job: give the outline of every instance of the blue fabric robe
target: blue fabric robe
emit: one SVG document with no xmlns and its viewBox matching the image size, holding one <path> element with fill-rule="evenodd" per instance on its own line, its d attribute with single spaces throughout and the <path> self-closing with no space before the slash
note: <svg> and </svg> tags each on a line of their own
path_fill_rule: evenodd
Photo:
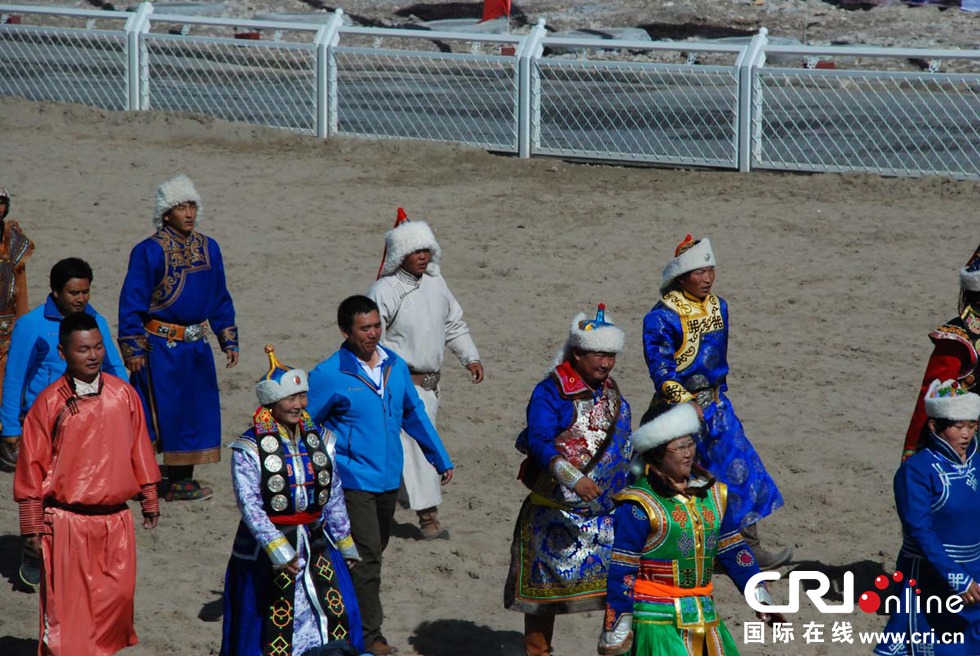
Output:
<svg viewBox="0 0 980 656">
<path fill-rule="evenodd" d="M 122 287 L 119 305 L 119 345 L 124 359 L 146 355 L 147 366 L 132 375 L 130 381 L 139 393 L 145 409 L 150 436 L 168 465 L 193 465 L 220 461 L 221 429 L 218 388 L 213 354 L 208 339 L 191 342 L 171 341 L 144 331 L 145 323 L 152 319 L 185 326 L 209 322 L 222 351 L 238 350 L 238 334 L 233 303 L 227 288 L 221 252 L 216 242 L 195 231 L 186 239 L 167 225 L 154 235 L 136 245 L 131 253 L 128 271 Z"/>
<path fill-rule="evenodd" d="M 603 609 L 605 602 L 605 585 L 613 534 L 613 495 L 632 481 L 629 464 L 632 453 L 630 407 L 610 378 L 598 393 L 585 386 L 564 362 L 536 386 L 527 408 L 527 429 L 518 440 L 518 448 L 529 455 L 522 478 L 532 489 L 517 518 L 511 549 L 511 563 L 504 594 L 504 605 L 509 609 L 532 614 L 562 614 Z M 601 491 L 600 496 L 588 503 L 555 479 L 552 467 L 556 458 L 562 458 L 594 481 Z M 597 425 L 586 430 L 575 426 L 589 416 L 597 418 Z M 594 439 L 600 435 L 609 435 L 604 447 Z M 618 413 L 609 404 L 611 399 L 617 400 Z M 577 411 L 576 403 L 588 406 Z"/>
<path fill-rule="evenodd" d="M 656 390 L 651 410 L 667 410 L 671 405 L 696 400 L 701 406 L 706 421 L 696 439 L 700 464 L 728 487 L 728 513 L 742 529 L 784 505 L 781 494 L 749 441 L 726 395 L 728 324 L 728 307 L 724 299 L 711 294 L 702 302 L 680 291 L 670 291 L 646 316 L 643 323 L 643 339 L 644 355 Z"/>
<path fill-rule="evenodd" d="M 903 581 L 891 585 L 879 593 L 884 605 L 886 596 L 897 596 L 902 600 L 897 612 L 893 611 L 884 631 L 900 634 L 935 632 L 937 640 L 946 632 L 964 633 L 964 643 L 957 645 L 929 644 L 907 644 L 903 641 L 885 640 L 873 651 L 880 656 L 975 656 L 980 653 L 980 605 L 966 606 L 958 613 L 946 612 L 945 601 L 947 597 L 965 592 L 973 581 L 980 579 L 980 524 L 975 519 L 980 516 L 980 495 L 978 491 L 977 440 L 971 441 L 965 464 L 946 442 L 932 434 L 928 440 L 928 446 L 904 461 L 895 476 L 894 487 L 896 505 L 903 529 L 903 543 L 895 568 L 903 574 Z M 908 579 L 914 579 L 921 594 L 910 594 L 913 604 L 906 603 L 905 592 Z M 943 613 L 925 602 L 935 596 L 943 599 Z M 916 596 L 920 599 L 919 608 L 913 606 Z"/>
</svg>

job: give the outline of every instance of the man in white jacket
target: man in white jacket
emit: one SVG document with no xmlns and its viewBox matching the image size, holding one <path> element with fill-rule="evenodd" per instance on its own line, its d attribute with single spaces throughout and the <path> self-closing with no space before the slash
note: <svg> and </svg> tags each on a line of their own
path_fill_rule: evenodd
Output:
<svg viewBox="0 0 980 656">
<path fill-rule="evenodd" d="M 393 229 L 386 234 L 386 252 L 378 278 L 366 294 L 379 306 L 383 329 L 382 344 L 402 357 L 408 363 L 416 389 L 434 426 L 439 406 L 439 383 L 445 348 L 449 348 L 472 375 L 474 383 L 480 383 L 484 378 L 483 366 L 460 307 L 440 273 L 441 249 L 430 227 L 423 221 L 408 221 L 400 207 L 399 217 Z M 437 506 L 441 503 L 440 479 L 415 442 L 403 432 L 401 436 L 405 455 L 399 500 L 417 512 L 423 539 L 448 538 L 448 533 L 439 523 Z"/>
</svg>

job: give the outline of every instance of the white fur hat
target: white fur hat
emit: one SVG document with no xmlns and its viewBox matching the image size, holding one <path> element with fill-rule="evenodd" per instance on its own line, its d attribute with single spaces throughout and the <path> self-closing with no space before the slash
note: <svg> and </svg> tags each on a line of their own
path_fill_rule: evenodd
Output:
<svg viewBox="0 0 980 656">
<path fill-rule="evenodd" d="M 264 348 L 270 359 L 270 368 L 266 375 L 256 383 L 256 392 L 258 400 L 261 405 L 269 405 L 295 394 L 309 391 L 308 376 L 304 370 L 292 368 L 282 364 L 278 361 L 274 353 L 274 348 L 271 344 Z"/>
<path fill-rule="evenodd" d="M 600 303 L 595 320 L 590 320 L 586 314 L 579 312 L 571 322 L 569 336 L 566 342 L 565 349 L 566 355 L 571 348 L 576 348 L 590 352 L 618 353 L 622 351 L 625 339 L 624 331 L 615 325 L 610 317 L 605 316 L 605 305 Z"/>
<path fill-rule="evenodd" d="M 950 380 L 941 383 L 938 379 L 932 382 L 924 399 L 925 410 L 928 417 L 956 421 L 967 421 L 980 419 L 980 396 L 974 393 L 968 392 L 965 387 L 956 381 Z"/>
<path fill-rule="evenodd" d="M 968 261 L 965 266 L 960 269 L 960 285 L 962 290 L 969 291 L 980 291 L 980 247 L 978 247 Z"/>
<path fill-rule="evenodd" d="M 172 208 L 182 203 L 192 201 L 196 203 L 198 208 L 197 221 L 201 219 L 203 207 L 201 198 L 189 177 L 184 174 L 179 174 L 158 186 L 156 191 L 153 220 L 155 228 L 161 229 L 163 221 L 163 216 Z"/>
<path fill-rule="evenodd" d="M 426 274 L 433 276 L 439 275 L 442 251 L 429 225 L 423 221 L 405 221 L 388 232 L 385 237 L 386 251 L 379 278 L 396 272 L 406 257 L 418 250 L 429 249 L 431 255 Z"/>
<path fill-rule="evenodd" d="M 635 475 L 640 476 L 644 473 L 643 453 L 683 436 L 697 434 L 700 430 L 700 419 L 696 410 L 691 403 L 682 403 L 674 407 L 641 426 L 632 434 L 633 456 L 631 463 L 631 468 Z"/>
<path fill-rule="evenodd" d="M 664 268 L 659 292 L 663 293 L 672 282 L 680 275 L 702 268 L 716 266 L 716 262 L 710 240 L 706 237 L 694 243 L 690 235 L 677 247 L 674 258 Z"/>
</svg>

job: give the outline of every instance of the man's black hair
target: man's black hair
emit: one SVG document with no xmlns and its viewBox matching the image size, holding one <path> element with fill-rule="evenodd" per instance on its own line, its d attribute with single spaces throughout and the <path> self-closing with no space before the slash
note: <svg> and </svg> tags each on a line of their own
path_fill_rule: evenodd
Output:
<svg viewBox="0 0 980 656">
<path fill-rule="evenodd" d="M 75 278 L 86 279 L 91 283 L 93 279 L 93 273 L 89 264 L 80 258 L 73 257 L 62 259 L 53 266 L 50 273 L 50 283 L 51 291 L 59 293 L 63 290 L 68 281 Z"/>
<path fill-rule="evenodd" d="M 64 317 L 60 324 L 59 331 L 59 343 L 63 348 L 67 347 L 73 333 L 83 331 L 100 330 L 95 317 L 85 312 L 73 312 Z"/>
<path fill-rule="evenodd" d="M 338 325 L 343 331 L 349 334 L 352 329 L 354 321 L 354 316 L 358 314 L 368 314 L 374 311 L 379 311 L 377 304 L 368 297 L 361 295 L 355 295 L 347 298 L 339 304 L 337 317 Z"/>
</svg>

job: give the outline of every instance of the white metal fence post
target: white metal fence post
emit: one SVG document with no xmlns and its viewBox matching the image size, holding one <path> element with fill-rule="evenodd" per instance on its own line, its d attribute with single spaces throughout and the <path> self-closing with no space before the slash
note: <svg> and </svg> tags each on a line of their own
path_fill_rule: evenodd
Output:
<svg viewBox="0 0 980 656">
<path fill-rule="evenodd" d="M 335 131 L 337 106 L 336 97 L 337 96 L 335 67 L 330 66 L 331 55 L 330 48 L 339 42 L 339 29 L 343 24 L 343 10 L 338 8 L 324 26 L 318 30 L 314 40 L 316 48 L 316 73 L 317 87 L 316 110 L 316 135 L 321 138 L 325 138 Z"/>
<path fill-rule="evenodd" d="M 739 56 L 735 64 L 738 70 L 739 91 L 738 96 L 738 124 L 737 143 L 739 172 L 747 172 L 751 170 L 753 129 L 754 121 L 758 118 L 756 108 L 753 104 L 753 80 L 755 69 L 765 63 L 765 48 L 768 43 L 768 29 L 764 27 L 752 39 L 747 47 Z"/>
<path fill-rule="evenodd" d="M 141 42 L 141 34 L 148 30 L 149 17 L 153 12 L 153 4 L 147 1 L 140 4 L 136 12 L 127 19 L 124 29 L 127 35 L 127 57 L 126 80 L 127 98 L 126 109 L 132 111 L 143 109 L 141 101 L 141 59 L 140 54 Z"/>
<path fill-rule="evenodd" d="M 546 33 L 544 18 L 539 18 L 538 23 L 521 42 L 518 51 L 518 74 L 519 78 L 518 91 L 518 153 L 520 158 L 528 158 L 531 154 L 532 108 L 532 96 L 538 95 L 532 93 L 532 66 L 533 60 L 541 56 L 543 49 L 541 42 Z M 538 103 L 540 98 L 534 97 L 533 102 Z"/>
</svg>

